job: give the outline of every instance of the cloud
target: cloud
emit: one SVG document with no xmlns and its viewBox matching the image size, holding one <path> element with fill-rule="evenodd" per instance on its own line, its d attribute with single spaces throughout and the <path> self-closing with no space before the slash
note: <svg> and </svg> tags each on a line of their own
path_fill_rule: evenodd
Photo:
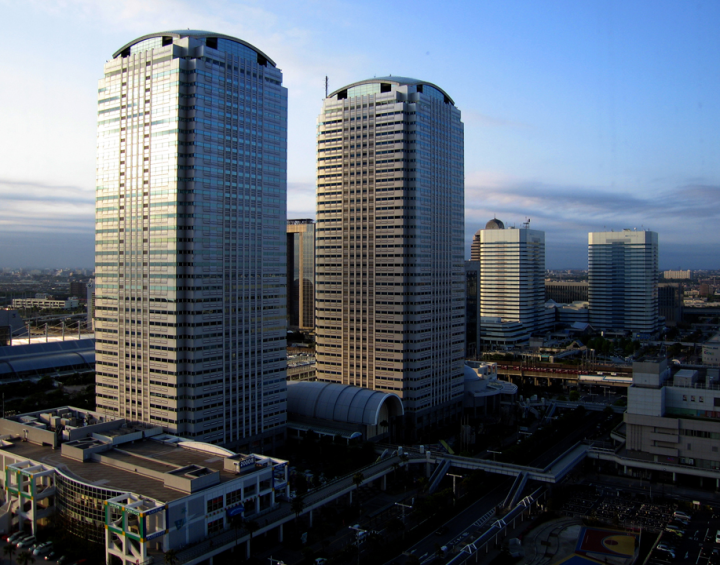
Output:
<svg viewBox="0 0 720 565">
<path fill-rule="evenodd" d="M 589 185 L 563 185 L 533 181 L 524 181 L 492 173 L 476 173 L 467 180 L 465 205 L 466 243 L 468 247 L 475 232 L 495 215 L 507 224 L 519 227 L 529 217 L 532 228 L 546 231 L 546 254 L 548 268 L 583 267 L 587 264 L 587 233 L 593 231 L 618 230 L 627 228 L 650 229 L 659 233 L 661 263 L 683 264 L 683 260 L 699 261 L 702 256 L 698 251 L 698 242 L 715 241 L 714 228 L 720 218 L 720 186 L 700 183 L 685 183 L 648 193 L 638 190 L 609 190 L 605 187 Z M 704 261 L 717 255 L 708 244 Z M 696 263 L 687 268 L 710 268 L 716 266 Z"/>
</svg>

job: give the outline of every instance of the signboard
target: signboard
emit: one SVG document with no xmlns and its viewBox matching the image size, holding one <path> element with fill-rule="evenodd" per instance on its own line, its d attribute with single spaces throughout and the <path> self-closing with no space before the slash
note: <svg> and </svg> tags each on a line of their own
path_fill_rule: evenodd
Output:
<svg viewBox="0 0 720 565">
<path fill-rule="evenodd" d="M 254 464 L 255 463 L 255 459 L 253 456 L 249 456 L 245 458 L 240 460 L 240 469 L 245 468 Z"/>
<path fill-rule="evenodd" d="M 244 512 L 245 508 L 243 504 L 227 509 L 226 513 L 228 518 L 231 517 L 242 514 Z"/>
</svg>

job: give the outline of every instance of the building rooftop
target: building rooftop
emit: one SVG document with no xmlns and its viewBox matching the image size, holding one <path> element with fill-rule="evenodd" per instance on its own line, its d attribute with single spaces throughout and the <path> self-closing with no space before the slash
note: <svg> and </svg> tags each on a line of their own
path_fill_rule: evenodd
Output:
<svg viewBox="0 0 720 565">
<path fill-rule="evenodd" d="M 128 49 L 137 44 L 148 39 L 161 38 L 179 39 L 185 37 L 191 37 L 197 39 L 225 39 L 239 44 L 249 48 L 259 55 L 266 59 L 268 63 L 275 67 L 275 62 L 257 48 L 245 41 L 234 37 L 209 31 L 188 29 L 186 30 L 175 30 L 151 33 L 147 34 L 129 42 L 119 49 L 113 54 L 113 58 L 116 58 Z"/>
<path fill-rule="evenodd" d="M 391 76 L 379 77 L 374 77 L 371 79 L 367 79 L 350 84 L 334 91 L 327 97 L 332 97 L 344 90 L 359 86 L 380 83 L 387 83 L 399 85 L 411 85 L 415 86 L 420 85 L 427 85 L 435 89 L 445 96 L 450 103 L 454 105 L 455 104 L 451 97 L 441 88 L 434 84 L 429 82 L 407 77 L 395 76 L 389 75 Z"/>
</svg>

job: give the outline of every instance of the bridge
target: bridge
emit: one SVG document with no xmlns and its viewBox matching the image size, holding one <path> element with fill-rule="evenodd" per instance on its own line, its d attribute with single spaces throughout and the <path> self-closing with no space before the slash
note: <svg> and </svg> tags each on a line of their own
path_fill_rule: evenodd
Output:
<svg viewBox="0 0 720 565">
<path fill-rule="evenodd" d="M 407 464 L 425 464 L 428 477 L 433 465 L 439 464 L 447 471 L 451 468 L 486 471 L 490 473 L 516 477 L 521 476 L 516 484 L 525 484 L 529 479 L 548 484 L 560 482 L 587 455 L 588 445 L 577 443 L 545 468 L 530 467 L 461 456 L 412 450 L 400 455 L 400 449 L 388 450 L 372 464 L 308 492 L 303 498 L 304 507 L 300 515 L 307 515 L 312 527 L 313 511 L 345 495 L 352 503 L 352 494 L 358 488 L 352 479 L 355 473 L 362 473 L 364 477 L 363 484 L 379 480 L 383 489 L 388 474 Z M 246 556 L 250 556 L 250 534 L 239 535 L 231 528 L 209 537 L 197 544 L 178 551 L 177 556 L 179 565 L 196 565 L 216 555 L 242 544 L 246 546 Z M 247 519 L 255 520 L 260 526 L 253 535 L 276 531 L 279 541 L 283 540 L 283 525 L 296 518 L 288 502 L 277 504 L 260 515 L 250 515 Z M 510 498 L 514 501 L 522 493 L 518 492 Z"/>
</svg>

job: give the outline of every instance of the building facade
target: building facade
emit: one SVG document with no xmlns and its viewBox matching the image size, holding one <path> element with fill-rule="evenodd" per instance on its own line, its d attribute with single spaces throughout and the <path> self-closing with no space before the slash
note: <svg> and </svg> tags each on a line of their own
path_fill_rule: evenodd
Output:
<svg viewBox="0 0 720 565">
<path fill-rule="evenodd" d="M 684 308 L 683 310 L 684 286 L 680 283 L 658 283 L 658 305 L 659 315 L 665 319 L 665 326 L 675 326 L 682 321 Z"/>
<path fill-rule="evenodd" d="M 650 336 L 659 329 L 658 318 L 658 234 L 650 231 L 638 231 L 626 229 L 620 232 L 601 232 L 589 233 L 589 252 L 588 267 L 589 279 L 588 296 L 590 315 L 590 324 L 597 330 L 611 330 L 628 331 L 641 336 Z"/>
<path fill-rule="evenodd" d="M 309 219 L 287 220 L 287 302 L 288 324 L 289 328 L 310 331 L 314 331 L 315 305 L 315 227 L 314 220 Z"/>
<path fill-rule="evenodd" d="M 465 316 L 465 283 L 463 253 L 464 199 L 463 158 L 464 135 L 460 112 L 442 89 L 427 82 L 398 77 L 386 77 L 357 82 L 333 92 L 325 99 L 318 123 L 318 170 L 316 248 L 316 330 L 318 379 L 398 394 L 403 402 L 408 433 L 451 421 L 460 415 L 462 401 Z"/>
<path fill-rule="evenodd" d="M 669 270 L 663 272 L 663 277 L 666 279 L 692 279 L 692 274 L 690 270 Z"/>
<path fill-rule="evenodd" d="M 497 344 L 497 321 L 520 323 L 524 329 L 524 341 L 534 332 L 546 330 L 545 295 L 545 233 L 539 230 L 506 228 L 501 220 L 493 219 L 488 222 L 485 228 L 478 231 L 474 240 L 474 253 L 480 264 L 480 296 L 481 338 L 484 342 Z M 513 328 L 513 343 L 517 341 L 517 328 Z M 482 328 L 493 326 L 492 335 Z"/>
<path fill-rule="evenodd" d="M 260 450 L 283 437 L 285 421 L 286 265 L 286 152 L 287 92 L 274 62 L 259 50 L 239 39 L 208 32 L 187 30 L 156 33 L 138 38 L 119 49 L 106 64 L 98 88 L 98 135 L 96 220 L 96 296 L 97 410 L 128 420 L 161 426 L 164 430 L 207 442 Z"/>
<path fill-rule="evenodd" d="M 588 301 L 588 282 L 545 281 L 545 299 L 554 301 L 560 304 L 569 304 L 573 302 L 584 302 Z"/>
</svg>

